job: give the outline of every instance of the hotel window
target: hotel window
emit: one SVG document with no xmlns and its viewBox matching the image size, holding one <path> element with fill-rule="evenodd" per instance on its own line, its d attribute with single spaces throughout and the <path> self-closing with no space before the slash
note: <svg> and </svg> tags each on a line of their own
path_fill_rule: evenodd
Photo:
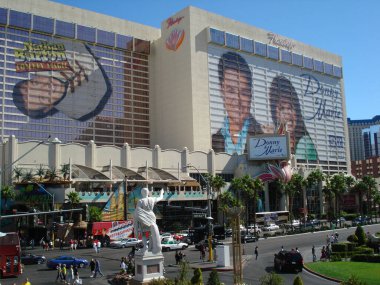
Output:
<svg viewBox="0 0 380 285">
<path fill-rule="evenodd" d="M 303 65 L 304 67 L 309 69 L 313 69 L 313 59 L 309 57 L 304 56 L 303 59 Z"/>
<path fill-rule="evenodd" d="M 333 75 L 340 78 L 342 77 L 342 69 L 341 67 L 333 66 Z"/>
<path fill-rule="evenodd" d="M 95 31 L 96 32 L 95 28 L 88 27 L 80 25 L 77 25 L 77 37 L 78 39 L 90 42 L 95 42 L 96 35 Z"/>
<path fill-rule="evenodd" d="M 39 31 L 51 34 L 54 32 L 54 23 L 53 19 L 39 16 L 34 15 L 33 18 L 33 30 Z"/>
<path fill-rule="evenodd" d="M 333 75 L 333 65 L 331 64 L 324 63 L 324 71 L 326 74 Z"/>
<path fill-rule="evenodd" d="M 303 60 L 302 55 L 297 54 L 293 53 L 292 54 L 292 64 L 299 66 L 303 66 Z"/>
<path fill-rule="evenodd" d="M 211 42 L 217 44 L 221 45 L 225 45 L 225 33 L 222 31 L 211 28 L 210 29 L 210 38 Z"/>
<path fill-rule="evenodd" d="M 117 41 L 116 46 L 117 47 L 122 49 L 133 50 L 133 37 L 121 35 L 117 34 L 116 37 Z"/>
<path fill-rule="evenodd" d="M 255 54 L 266 57 L 267 55 L 267 45 L 259 42 L 255 42 L 254 45 L 255 43 Z"/>
<path fill-rule="evenodd" d="M 240 37 L 240 48 L 241 50 L 246 52 L 253 53 L 254 51 L 254 49 L 253 40 L 248 39 Z"/>
<path fill-rule="evenodd" d="M 268 57 L 275 60 L 279 60 L 279 48 L 271 46 L 268 46 Z"/>
<path fill-rule="evenodd" d="M 105 31 L 101 30 L 97 30 L 97 41 L 98 43 L 113 47 L 115 44 L 115 33 Z"/>
<path fill-rule="evenodd" d="M 70 38 L 74 38 L 75 36 L 75 26 L 73 23 L 69 23 L 57 20 L 56 21 L 56 29 L 55 34 L 58 35 Z"/>
<path fill-rule="evenodd" d="M 322 73 L 324 72 L 323 67 L 323 62 L 316 60 L 314 60 L 314 70 Z"/>
<path fill-rule="evenodd" d="M 31 27 L 31 14 L 28 14 L 21 12 L 10 10 L 10 18 L 9 23 L 11 26 L 22 27 L 20 28 L 30 29 Z"/>
<path fill-rule="evenodd" d="M 240 48 L 239 43 L 239 37 L 235 35 L 227 33 L 226 34 L 226 46 L 231 48 L 238 49 Z"/>
<path fill-rule="evenodd" d="M 290 52 L 286 50 L 282 50 L 281 48 L 281 61 L 288 63 L 292 63 L 292 57 L 291 52 Z"/>
<path fill-rule="evenodd" d="M 6 25 L 7 23 L 8 14 L 8 10 L 3 8 L 0 8 L 0 24 L 2 24 Z"/>
</svg>

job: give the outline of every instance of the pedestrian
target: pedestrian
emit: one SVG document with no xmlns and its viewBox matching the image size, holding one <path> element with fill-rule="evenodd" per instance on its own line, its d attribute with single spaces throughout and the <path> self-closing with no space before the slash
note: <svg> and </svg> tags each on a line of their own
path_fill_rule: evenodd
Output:
<svg viewBox="0 0 380 285">
<path fill-rule="evenodd" d="M 95 265 L 95 261 L 92 257 L 90 264 L 91 276 L 90 276 L 91 278 L 94 277 L 95 272 L 95 268 L 96 264 Z"/>
<path fill-rule="evenodd" d="M 95 271 L 94 278 L 96 278 L 98 272 L 101 276 L 102 278 L 104 275 L 101 271 L 100 267 L 100 263 L 98 259 L 95 259 Z"/>
<path fill-rule="evenodd" d="M 63 239 L 60 239 L 60 250 L 63 250 Z"/>
<path fill-rule="evenodd" d="M 25 285 L 31 285 L 31 281 L 30 283 L 29 278 L 26 278 L 24 283 L 22 284 Z"/>
<path fill-rule="evenodd" d="M 205 253 L 206 255 L 205 250 L 205 246 L 202 244 L 200 247 L 200 258 L 202 261 L 203 263 L 205 259 Z"/>
<path fill-rule="evenodd" d="M 296 247 L 296 252 L 300 253 L 299 252 L 298 247 Z"/>
<path fill-rule="evenodd" d="M 326 250 L 324 245 L 321 250 L 321 255 L 320 260 L 322 261 L 326 261 Z"/>
<path fill-rule="evenodd" d="M 283 253 L 284 249 L 283 246 L 281 246 L 281 250 Z"/>
<path fill-rule="evenodd" d="M 75 278 L 73 265 L 72 264 L 68 270 L 67 274 L 67 278 L 68 284 L 72 284 L 73 283 Z"/>
<path fill-rule="evenodd" d="M 66 265 L 67 264 L 62 264 L 62 271 L 61 269 L 62 279 L 65 284 L 66 282 L 67 270 Z"/>
<path fill-rule="evenodd" d="M 82 279 L 79 278 L 79 276 L 76 276 L 75 281 L 74 279 L 73 285 L 81 285 L 82 283 Z"/>
<path fill-rule="evenodd" d="M 97 246 L 97 253 L 99 253 L 100 252 L 101 244 L 101 243 L 98 239 Z"/>
<path fill-rule="evenodd" d="M 330 239 L 330 244 L 333 244 L 335 240 L 335 238 L 334 234 L 331 234 Z"/>
<path fill-rule="evenodd" d="M 33 238 L 30 240 L 30 243 L 31 249 L 34 249 L 35 242 Z"/>
<path fill-rule="evenodd" d="M 125 273 L 126 271 L 126 267 L 125 258 L 123 257 L 122 256 L 120 266 L 122 273 Z"/>
<path fill-rule="evenodd" d="M 317 261 L 316 260 L 315 247 L 313 244 L 312 250 L 313 262 Z"/>
<path fill-rule="evenodd" d="M 254 252 L 256 259 L 257 261 L 258 255 L 258 246 L 256 246 Z"/>
<path fill-rule="evenodd" d="M 98 253 L 97 244 L 98 244 L 96 239 L 95 241 L 94 239 L 93 244 L 93 246 L 95 253 Z"/>
<path fill-rule="evenodd" d="M 62 280 L 62 273 L 61 264 L 58 264 L 56 268 L 57 270 L 56 283 L 58 280 L 58 278 L 61 282 Z"/>
<path fill-rule="evenodd" d="M 74 240 L 74 250 L 76 250 L 78 245 L 78 240 Z"/>
<path fill-rule="evenodd" d="M 177 249 L 176 251 L 175 256 L 176 265 L 178 265 L 180 260 L 179 254 Z"/>
<path fill-rule="evenodd" d="M 70 247 L 70 251 L 73 251 L 74 249 L 74 243 L 73 239 L 70 239 L 70 243 L 69 241 Z"/>
<path fill-rule="evenodd" d="M 78 269 L 77 265 L 74 265 L 73 267 L 74 277 L 75 277 L 79 276 Z"/>
<path fill-rule="evenodd" d="M 52 250 L 53 250 L 53 243 L 51 239 L 49 242 L 49 249 Z"/>
</svg>

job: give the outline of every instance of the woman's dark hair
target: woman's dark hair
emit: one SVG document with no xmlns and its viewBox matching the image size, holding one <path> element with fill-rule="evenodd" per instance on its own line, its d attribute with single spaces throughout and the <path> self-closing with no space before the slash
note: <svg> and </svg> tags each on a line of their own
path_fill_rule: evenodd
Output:
<svg viewBox="0 0 380 285">
<path fill-rule="evenodd" d="M 303 120 L 302 113 L 297 93 L 290 80 L 283 76 L 276 76 L 272 81 L 269 93 L 270 108 L 271 110 L 271 116 L 274 124 L 277 125 L 278 121 L 276 109 L 279 104 L 281 104 L 281 101 L 285 101 L 290 103 L 296 114 L 296 124 L 294 132 L 295 139 L 297 140 L 295 142 L 296 144 L 303 135 L 308 134 Z"/>
<path fill-rule="evenodd" d="M 224 75 L 226 69 L 233 69 L 245 74 L 247 80 L 250 87 L 251 89 L 252 87 L 252 73 L 247 62 L 246 61 L 242 56 L 237 53 L 233 52 L 227 52 L 222 55 L 219 60 L 218 66 L 218 70 L 220 81 L 221 83 L 224 78 L 225 73 Z"/>
</svg>

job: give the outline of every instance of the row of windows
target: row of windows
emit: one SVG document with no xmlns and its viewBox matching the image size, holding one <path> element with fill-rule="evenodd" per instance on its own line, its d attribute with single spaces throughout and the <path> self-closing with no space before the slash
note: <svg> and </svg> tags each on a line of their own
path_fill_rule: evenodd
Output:
<svg viewBox="0 0 380 285">
<path fill-rule="evenodd" d="M 216 44 L 254 54 L 272 59 L 277 60 L 312 70 L 322 73 L 341 78 L 342 76 L 342 68 L 334 65 L 330 64 L 282 49 L 242 37 L 212 28 L 209 28 L 210 42 Z"/>
<path fill-rule="evenodd" d="M 0 8 L 0 24 L 44 33 L 51 34 L 67 38 L 71 38 L 104 45 L 133 51 L 145 54 L 150 54 L 150 42 L 132 37 L 123 35 L 77 24 L 44 17 L 21 12 L 13 10 L 9 10 L 4 8 Z"/>
</svg>

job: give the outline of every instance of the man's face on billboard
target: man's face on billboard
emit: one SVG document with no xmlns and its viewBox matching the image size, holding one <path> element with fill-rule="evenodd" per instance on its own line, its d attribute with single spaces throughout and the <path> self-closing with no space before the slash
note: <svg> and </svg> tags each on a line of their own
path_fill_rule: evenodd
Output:
<svg viewBox="0 0 380 285">
<path fill-rule="evenodd" d="M 55 78 L 46 76 L 37 76 L 32 79 L 25 81 L 20 87 L 20 92 L 24 105 L 25 110 L 30 111 L 41 111 L 41 113 L 46 113 L 50 111 L 54 106 L 56 102 L 60 100 L 64 94 L 65 90 L 65 86 L 62 82 Z"/>
<path fill-rule="evenodd" d="M 251 92 L 250 79 L 247 78 L 247 74 L 237 69 L 226 68 L 224 72 L 224 77 L 222 83 L 222 91 L 224 95 L 224 100 L 225 106 L 230 122 L 236 124 L 242 124 L 246 118 L 248 118 L 250 114 L 251 100 Z"/>
</svg>

